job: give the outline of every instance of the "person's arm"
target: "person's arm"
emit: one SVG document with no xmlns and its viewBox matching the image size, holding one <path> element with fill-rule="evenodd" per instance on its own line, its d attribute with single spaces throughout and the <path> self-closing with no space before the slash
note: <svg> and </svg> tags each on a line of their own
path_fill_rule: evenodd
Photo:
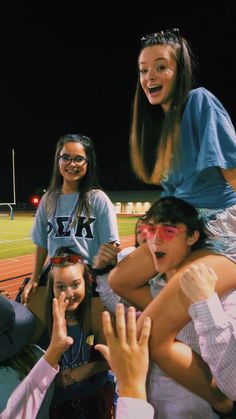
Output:
<svg viewBox="0 0 236 419">
<path fill-rule="evenodd" d="M 117 379 L 118 383 L 119 395 L 116 415 L 116 419 L 133 419 L 134 417 L 138 419 L 152 419 L 154 415 L 154 409 L 146 400 L 146 379 L 149 361 L 148 348 L 148 343 L 151 327 L 151 323 L 150 318 L 145 319 L 139 340 L 137 340 L 136 325 L 136 313 L 134 307 L 128 308 L 127 327 L 126 329 L 125 309 L 123 304 L 118 304 L 116 308 L 116 323 L 117 337 L 112 324 L 110 315 L 107 311 L 103 312 L 103 318 L 102 316 L 104 334 L 106 339 L 107 345 L 97 344 L 95 349 L 100 351 L 106 359 Z"/>
<path fill-rule="evenodd" d="M 81 382 L 101 372 L 107 371 L 109 368 L 109 366 L 105 360 L 100 360 L 98 361 L 93 361 L 75 368 L 69 368 L 62 371 L 58 374 L 57 381 L 57 386 L 62 387 L 66 388 L 68 386 L 77 382 Z"/>
<path fill-rule="evenodd" d="M 47 249 L 37 246 L 36 247 L 35 254 L 34 267 L 32 276 L 30 280 L 25 287 L 22 293 L 21 300 L 22 304 L 24 304 L 28 302 L 29 295 L 31 291 L 34 292 L 37 290 L 39 279 L 41 273 L 45 262 L 47 257 Z"/>
<path fill-rule="evenodd" d="M 97 285 L 96 290 L 99 294 L 101 301 L 107 310 L 113 314 L 115 314 L 115 309 L 117 304 L 121 301 L 121 297 L 116 294 L 111 288 L 108 284 L 107 277 L 108 279 L 108 274 L 103 274 L 105 275 L 97 275 L 96 279 Z"/>
<path fill-rule="evenodd" d="M 204 265 L 199 264 L 190 266 L 190 268 L 184 272 L 180 279 L 180 285 L 182 290 L 192 303 L 189 308 L 189 313 L 194 323 L 195 329 L 199 338 L 199 345 L 202 357 L 209 366 L 213 376 L 221 390 L 232 400 L 236 400 L 236 306 L 236 298 L 235 291 L 225 297 L 221 303 L 218 296 L 215 292 L 216 283 L 218 279 L 214 272 Z"/>
<path fill-rule="evenodd" d="M 94 260 L 94 267 L 97 271 L 96 281 L 97 285 L 96 290 L 99 294 L 101 300 L 106 309 L 113 314 L 115 314 L 116 305 L 120 302 L 124 303 L 126 306 L 130 306 L 129 302 L 123 299 L 117 294 L 111 288 L 108 283 L 108 273 L 102 274 L 98 269 L 104 269 L 108 264 L 114 268 L 118 260 L 119 262 L 134 250 L 135 250 L 135 247 L 131 247 L 125 248 L 120 251 L 118 247 L 111 244 L 105 244 L 100 246 L 99 252 Z"/>
<path fill-rule="evenodd" d="M 59 371 L 59 367 L 56 369 L 50 366 L 46 361 L 43 356 L 35 365 L 29 373 L 24 379 L 16 388 L 9 398 L 5 409 L 0 415 L 1 419 L 29 418 L 33 419 L 37 417 L 38 412 L 48 389 L 58 372 Z"/>
<path fill-rule="evenodd" d="M 145 243 L 137 248 L 116 265 L 108 275 L 108 283 L 115 293 L 127 300 L 139 310 L 144 310 L 152 300 L 152 298 L 148 281 L 157 274 L 154 266 L 153 259 L 147 244 Z"/>
<path fill-rule="evenodd" d="M 191 348 L 183 343 L 176 341 L 176 335 L 190 319 L 188 309 L 190 302 L 180 289 L 179 278 L 183 270 L 196 260 L 213 267 L 219 278 L 216 291 L 221 295 L 231 288 L 235 287 L 236 265 L 227 258 L 217 255 L 209 254 L 207 250 L 193 251 L 159 294 L 149 303 L 150 297 L 147 293 L 146 283 L 155 273 L 153 259 L 147 245 L 145 244 L 138 248 L 111 271 L 108 278 L 109 283 L 113 290 L 137 307 L 142 308 L 143 312 L 138 320 L 138 333 L 142 325 L 143 319 L 147 316 L 151 317 L 153 324 L 150 342 L 150 356 L 169 377 L 204 399 L 221 412 L 231 410 L 231 404 L 212 381 L 212 375 L 208 366 Z"/>
<path fill-rule="evenodd" d="M 65 310 L 68 304 L 68 300 L 65 300 L 65 295 L 63 292 L 58 299 L 53 299 L 53 315 L 54 319 L 52 336 L 50 344 L 47 350 L 25 378 L 17 387 L 8 400 L 7 405 L 3 412 L 0 415 L 1 419 L 29 418 L 33 419 L 37 417 L 38 412 L 48 389 L 57 374 L 59 370 L 58 362 L 63 353 L 72 344 L 73 340 L 72 338 L 67 336 L 65 318 Z"/>
<path fill-rule="evenodd" d="M 108 266 L 110 269 L 115 265 L 117 261 L 118 247 L 111 243 L 105 243 L 100 246 L 98 253 L 94 259 L 93 268 L 96 273 L 96 281 L 97 285 L 96 290 L 99 294 L 102 303 L 110 312 L 114 313 L 116 305 L 121 299 L 109 286 L 107 281 L 108 273 L 106 270 Z"/>
<path fill-rule="evenodd" d="M 127 333 L 126 330 L 125 309 L 123 304 L 118 304 L 116 308 L 116 326 L 117 338 L 113 327 L 110 312 L 104 311 L 102 315 L 103 327 L 104 334 L 106 339 L 107 345 L 99 344 L 95 345 L 95 349 L 102 354 L 109 364 L 117 379 L 120 397 L 132 397 L 146 400 L 146 379 L 149 361 L 148 348 L 148 340 L 150 335 L 151 323 L 149 318 L 145 319 L 139 339 L 137 339 L 136 326 L 136 312 L 134 307 L 128 307 L 127 324 Z"/>
</svg>

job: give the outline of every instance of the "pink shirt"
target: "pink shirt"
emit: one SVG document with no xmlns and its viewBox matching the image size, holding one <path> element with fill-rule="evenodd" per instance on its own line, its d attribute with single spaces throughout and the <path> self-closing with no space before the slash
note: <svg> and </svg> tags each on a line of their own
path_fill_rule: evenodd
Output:
<svg viewBox="0 0 236 419">
<path fill-rule="evenodd" d="M 8 400 L 7 406 L 4 410 L 0 415 L 0 419 L 24 419 L 26 418 L 35 419 L 48 389 L 55 377 L 59 371 L 59 367 L 56 369 L 50 366 L 43 356 L 42 356 L 29 373 L 25 378 L 16 388 Z"/>
<path fill-rule="evenodd" d="M 41 357 L 40 359 L 21 383 L 16 388 L 8 400 L 7 406 L 0 415 L 0 419 L 26 419 L 24 418 L 36 419 L 37 415 L 48 388 L 51 384 L 58 372 L 59 368 L 55 369 L 48 364 L 44 357 Z M 118 400 L 116 419 L 153 419 L 154 414 L 154 410 L 152 406 L 144 400 L 124 397 L 120 397 Z"/>
<path fill-rule="evenodd" d="M 154 415 L 154 409 L 149 403 L 144 400 L 140 399 L 124 397 L 119 397 L 118 400 L 116 419 L 153 419 Z"/>
<path fill-rule="evenodd" d="M 189 308 L 189 314 L 194 322 L 194 326 L 198 336 L 201 355 L 204 360 L 210 367 L 212 374 L 223 393 L 227 395 L 231 400 L 236 400 L 236 315 L 235 292 L 229 292 L 220 300 L 216 293 L 206 300 L 192 304 Z"/>
</svg>

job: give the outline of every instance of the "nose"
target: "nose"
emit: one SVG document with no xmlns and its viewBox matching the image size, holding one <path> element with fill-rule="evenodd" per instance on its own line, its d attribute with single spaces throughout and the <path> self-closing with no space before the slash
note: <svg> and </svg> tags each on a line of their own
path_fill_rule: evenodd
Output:
<svg viewBox="0 0 236 419">
<path fill-rule="evenodd" d="M 154 69 L 150 69 L 147 74 L 147 78 L 150 80 L 154 80 L 156 77 L 156 73 Z"/>
<path fill-rule="evenodd" d="M 71 158 L 70 161 L 69 165 L 72 165 L 72 162 L 75 167 L 75 160 Z"/>
<path fill-rule="evenodd" d="M 69 299 L 73 297 L 73 290 L 69 287 L 67 287 L 65 294 L 67 299 Z"/>
<path fill-rule="evenodd" d="M 163 241 L 159 233 L 158 228 L 157 228 L 153 237 L 153 244 L 155 244 L 159 243 Z"/>
</svg>

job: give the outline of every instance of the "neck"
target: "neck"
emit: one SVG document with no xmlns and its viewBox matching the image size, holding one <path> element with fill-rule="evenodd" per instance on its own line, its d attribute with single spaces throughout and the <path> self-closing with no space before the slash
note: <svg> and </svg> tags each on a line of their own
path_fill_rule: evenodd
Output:
<svg viewBox="0 0 236 419">
<path fill-rule="evenodd" d="M 70 312 L 72 311 L 66 311 L 65 314 L 65 319 L 76 319 L 76 315 L 75 315 L 74 311 Z"/>
<path fill-rule="evenodd" d="M 72 312 L 66 312 L 65 315 L 66 324 L 69 325 L 74 325 L 79 323 L 74 313 Z"/>
<path fill-rule="evenodd" d="M 64 194 L 71 194 L 77 192 L 78 192 L 78 184 L 77 182 L 75 183 L 64 183 L 61 188 L 61 192 Z"/>
</svg>

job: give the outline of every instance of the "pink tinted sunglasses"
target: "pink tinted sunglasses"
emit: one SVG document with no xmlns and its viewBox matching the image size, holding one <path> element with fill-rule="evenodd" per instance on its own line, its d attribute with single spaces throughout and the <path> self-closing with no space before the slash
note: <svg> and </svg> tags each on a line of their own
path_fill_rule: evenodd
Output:
<svg viewBox="0 0 236 419">
<path fill-rule="evenodd" d="M 163 240 L 166 241 L 170 241 L 174 239 L 178 233 L 179 232 L 183 231 L 183 228 L 172 225 L 158 224 L 155 225 L 151 224 L 145 224 L 141 226 L 140 226 L 142 231 L 143 239 L 146 240 L 151 240 L 158 233 L 159 237 Z"/>
</svg>

